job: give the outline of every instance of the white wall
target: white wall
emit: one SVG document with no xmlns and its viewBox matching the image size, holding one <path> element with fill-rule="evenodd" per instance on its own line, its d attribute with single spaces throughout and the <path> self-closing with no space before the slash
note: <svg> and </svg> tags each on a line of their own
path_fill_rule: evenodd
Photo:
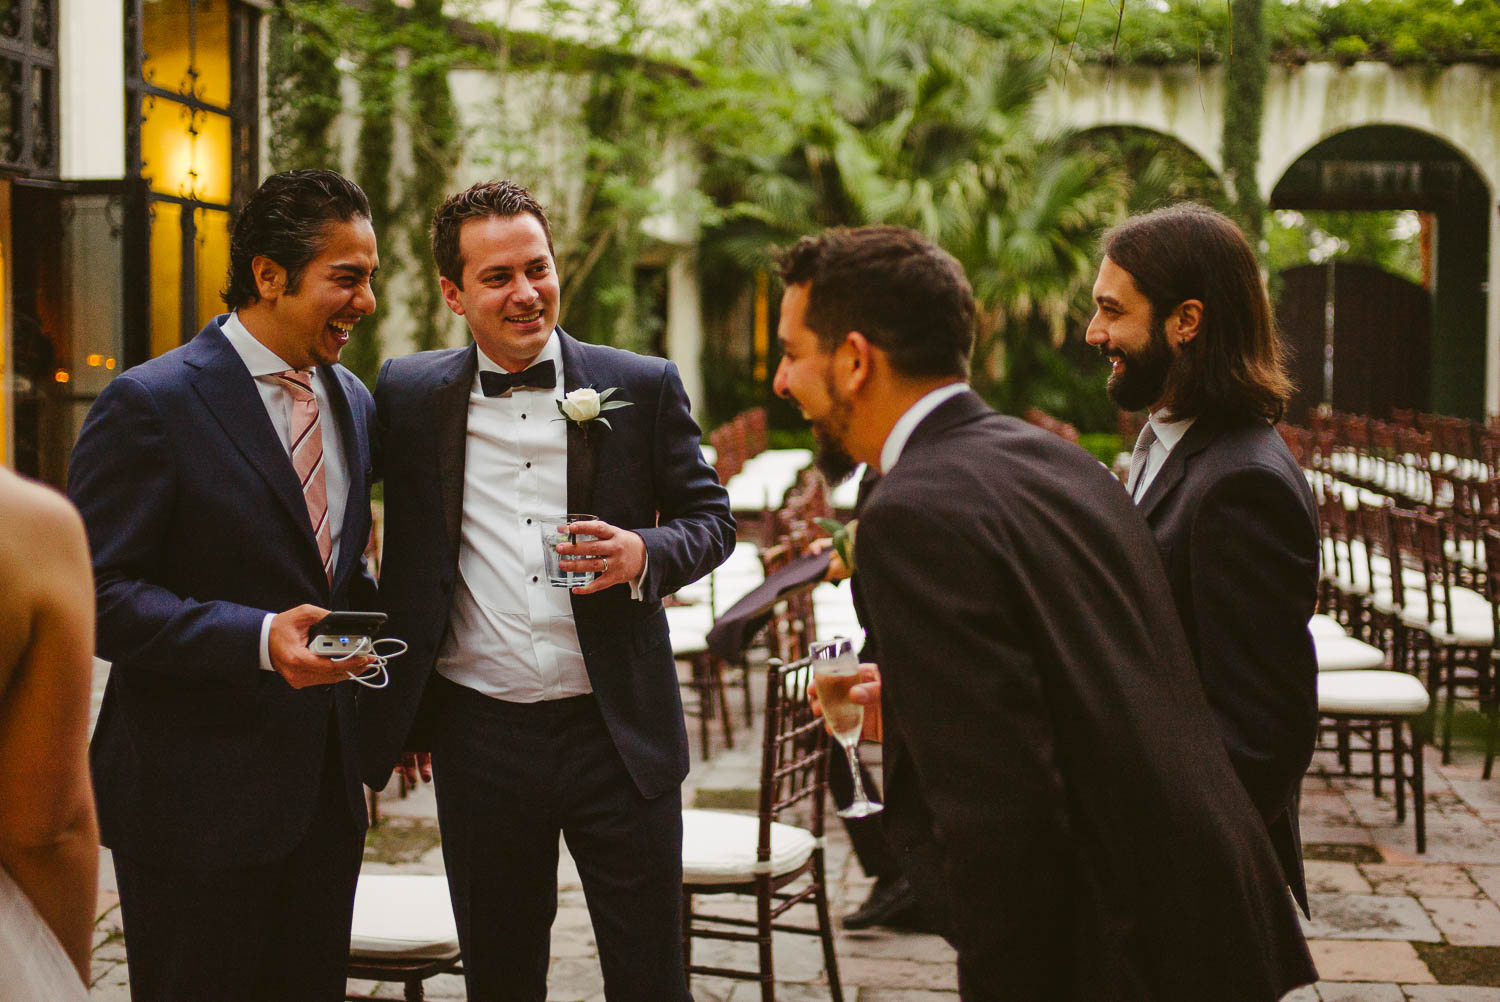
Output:
<svg viewBox="0 0 1500 1002">
<path fill-rule="evenodd" d="M 60 177 L 70 180 L 122 178 L 125 172 L 125 78 L 123 32 L 124 3 L 98 0 L 62 0 L 58 8 L 60 159 Z"/>
</svg>

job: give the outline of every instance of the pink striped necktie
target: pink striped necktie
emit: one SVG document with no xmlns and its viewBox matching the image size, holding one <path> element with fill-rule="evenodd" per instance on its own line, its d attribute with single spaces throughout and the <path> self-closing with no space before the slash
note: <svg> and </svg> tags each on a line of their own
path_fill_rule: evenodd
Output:
<svg viewBox="0 0 1500 1002">
<path fill-rule="evenodd" d="M 323 461 L 323 446 L 318 405 L 311 387 L 311 371 L 289 370 L 275 374 L 293 397 L 290 423 L 291 455 L 294 468 L 297 473 L 325 572 L 331 583 L 333 570 L 331 562 L 332 551 L 331 530 L 329 523 L 326 477 Z"/>
</svg>

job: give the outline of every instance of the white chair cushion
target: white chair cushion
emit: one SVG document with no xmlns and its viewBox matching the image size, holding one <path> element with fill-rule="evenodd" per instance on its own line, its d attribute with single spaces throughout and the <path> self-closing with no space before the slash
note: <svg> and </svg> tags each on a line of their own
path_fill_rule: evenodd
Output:
<svg viewBox="0 0 1500 1002">
<path fill-rule="evenodd" d="M 759 822 L 757 816 L 705 810 L 689 809 L 683 811 L 683 877 L 685 885 L 717 885 L 747 883 L 758 875 L 756 855 Z M 771 848 L 770 871 L 773 876 L 793 872 L 807 862 L 816 846 L 816 839 L 808 830 L 773 822 L 771 829 Z"/>
<path fill-rule="evenodd" d="M 458 956 L 459 945 L 446 877 L 439 875 L 362 875 L 357 884 L 352 924 L 350 952 L 352 956 L 383 960 L 402 959 L 441 959 Z"/>
<path fill-rule="evenodd" d="M 713 615 L 706 605 L 670 606 L 665 609 L 672 648 L 675 655 L 684 655 L 700 653 L 707 650 L 707 633 L 713 625 Z"/>
<path fill-rule="evenodd" d="M 1388 670 L 1353 670 L 1320 673 L 1317 680 L 1319 712 L 1374 716 L 1411 715 L 1425 712 L 1429 704 L 1429 695 L 1419 680 L 1403 672 Z"/>
<path fill-rule="evenodd" d="M 1379 669 L 1385 664 L 1385 653 L 1378 648 L 1351 637 L 1341 635 L 1337 637 L 1314 636 L 1314 641 L 1318 668 L 1319 672 Z"/>
<path fill-rule="evenodd" d="M 1348 636 L 1346 631 L 1336 620 L 1329 616 L 1321 614 L 1316 614 L 1309 618 L 1308 626 L 1309 631 L 1315 640 L 1326 638 L 1340 638 Z"/>
</svg>

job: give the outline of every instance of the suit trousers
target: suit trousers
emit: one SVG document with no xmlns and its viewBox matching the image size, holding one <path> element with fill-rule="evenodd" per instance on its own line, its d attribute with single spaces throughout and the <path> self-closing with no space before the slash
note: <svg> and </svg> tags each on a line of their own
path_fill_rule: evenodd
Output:
<svg viewBox="0 0 1500 1002">
<path fill-rule="evenodd" d="M 599 951 L 608 1002 L 689 1002 L 682 948 L 681 791 L 648 799 L 640 795 L 615 747 L 592 695 L 532 703 L 507 703 L 435 676 L 432 684 L 439 687 L 432 755 L 443 847 L 470 1002 L 545 1002 L 551 926 L 556 914 L 560 832 L 578 868 Z"/>
<path fill-rule="evenodd" d="M 113 858 L 121 905 L 132 999 L 144 1002 L 333 1002 L 344 999 L 354 893 L 362 861 L 363 833 L 353 820 L 344 785 L 335 721 L 330 721 L 329 739 L 314 818 L 301 841 L 288 857 L 265 864 L 209 870 L 191 869 L 117 852 Z"/>
</svg>

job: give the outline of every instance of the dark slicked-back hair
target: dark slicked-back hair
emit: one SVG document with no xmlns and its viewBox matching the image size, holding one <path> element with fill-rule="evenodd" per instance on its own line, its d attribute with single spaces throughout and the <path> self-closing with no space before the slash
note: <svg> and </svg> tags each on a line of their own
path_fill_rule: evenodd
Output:
<svg viewBox="0 0 1500 1002">
<path fill-rule="evenodd" d="M 546 238 L 549 254 L 554 254 L 550 224 L 545 211 L 526 188 L 507 180 L 493 180 L 475 184 L 465 191 L 448 196 L 435 211 L 431 231 L 432 252 L 440 274 L 461 289 L 464 262 L 460 248 L 460 235 L 463 224 L 471 220 L 493 217 L 506 218 L 526 213 L 538 220 Z"/>
<path fill-rule="evenodd" d="M 1175 420 L 1211 413 L 1278 420 L 1294 387 L 1285 370 L 1285 349 L 1275 331 L 1258 263 L 1242 231 L 1224 215 L 1199 204 L 1183 203 L 1129 219 L 1104 234 L 1103 254 L 1131 275 L 1138 290 L 1150 301 L 1153 325 L 1162 321 L 1181 303 L 1194 298 L 1204 304 L 1199 330 L 1170 368 L 1163 398 Z"/>
<path fill-rule="evenodd" d="M 849 331 L 858 331 L 886 354 L 898 375 L 912 378 L 949 377 L 967 378 L 973 345 L 976 313 L 972 289 L 961 267 L 952 256 L 912 230 L 891 226 L 831 229 L 818 236 L 803 237 L 780 257 L 780 275 L 787 285 L 807 284 L 809 289 L 805 320 L 825 352 L 835 350 Z"/>
<path fill-rule="evenodd" d="M 268 257 L 287 271 L 287 292 L 296 294 L 307 265 L 322 251 L 329 224 L 372 216 L 368 199 L 359 186 L 335 172 L 319 168 L 280 172 L 267 178 L 244 206 L 235 221 L 230 241 L 230 266 L 227 286 L 220 296 L 232 311 L 260 300 L 251 262 L 258 256 Z"/>
</svg>

